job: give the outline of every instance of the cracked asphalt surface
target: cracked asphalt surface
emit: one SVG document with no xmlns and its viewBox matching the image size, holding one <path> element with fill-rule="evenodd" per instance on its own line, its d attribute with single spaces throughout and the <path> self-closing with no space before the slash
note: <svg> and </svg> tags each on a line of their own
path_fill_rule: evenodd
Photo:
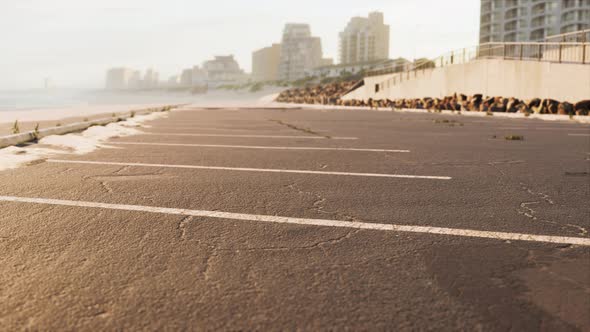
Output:
<svg viewBox="0 0 590 332">
<path fill-rule="evenodd" d="M 590 331 L 590 247 L 465 237 L 230 220 L 92 208 L 0 202 L 0 330 L 327 330 L 377 330 Z M 0 173 L 0 195 L 293 217 L 590 238 L 590 137 L 571 136 L 567 133 L 590 133 L 590 125 L 511 119 L 363 111 L 186 109 L 150 123 L 144 134 L 111 140 L 121 142 L 408 149 L 410 153 L 308 150 L 252 150 L 235 148 L 113 145 L 86 155 L 71 155 L 61 159 L 116 162 L 451 176 L 452 180 L 403 179 L 103 165 L 65 164 L 44 162 Z M 351 136 L 359 140 L 173 136 L 167 133 L 338 137 Z M 524 141 L 504 140 L 505 135 L 524 135 Z"/>
</svg>

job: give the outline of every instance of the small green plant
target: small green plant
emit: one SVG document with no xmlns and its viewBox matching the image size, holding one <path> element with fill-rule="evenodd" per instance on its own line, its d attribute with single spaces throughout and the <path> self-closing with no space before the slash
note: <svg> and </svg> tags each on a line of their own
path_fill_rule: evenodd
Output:
<svg viewBox="0 0 590 332">
<path fill-rule="evenodd" d="M 514 141 L 520 141 L 524 140 L 524 137 L 520 135 L 509 135 L 505 136 L 506 141 L 507 140 Z"/>
<path fill-rule="evenodd" d="M 90 120 L 88 118 L 84 118 L 83 120 L 84 122 L 88 122 Z"/>
<path fill-rule="evenodd" d="M 116 113 L 112 113 L 112 117 L 117 117 L 117 114 Z"/>
<path fill-rule="evenodd" d="M 526 111 L 524 115 L 526 117 L 528 117 L 532 114 L 528 111 Z"/>
<path fill-rule="evenodd" d="M 63 125 L 61 123 L 57 123 L 56 126 L 56 127 L 60 127 Z"/>
<path fill-rule="evenodd" d="M 32 133 L 34 140 L 37 141 L 40 139 L 39 127 L 39 123 L 37 123 L 34 128 L 33 132 Z"/>
<path fill-rule="evenodd" d="M 12 134 L 18 134 L 20 133 L 20 129 L 19 125 L 18 120 L 16 120 L 13 125 L 11 129 Z"/>
<path fill-rule="evenodd" d="M 135 117 L 136 113 L 137 112 L 133 111 L 130 113 L 130 117 L 133 118 Z"/>
<path fill-rule="evenodd" d="M 573 120 L 574 116 L 571 112 L 569 115 L 569 119 L 572 120 Z"/>
<path fill-rule="evenodd" d="M 489 111 L 487 111 L 486 114 L 486 116 L 493 116 L 493 112 Z"/>
</svg>

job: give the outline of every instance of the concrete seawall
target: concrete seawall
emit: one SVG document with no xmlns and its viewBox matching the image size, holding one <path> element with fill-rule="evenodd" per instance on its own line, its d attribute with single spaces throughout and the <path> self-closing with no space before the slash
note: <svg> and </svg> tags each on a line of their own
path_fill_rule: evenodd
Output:
<svg viewBox="0 0 590 332">
<path fill-rule="evenodd" d="M 93 126 L 102 126 L 131 118 L 135 115 L 146 115 L 155 112 L 163 111 L 173 107 L 171 106 L 167 106 L 155 109 L 142 110 L 134 112 L 130 112 L 114 117 L 104 118 L 90 121 L 74 123 L 57 127 L 52 127 L 38 130 L 37 132 L 31 131 L 5 136 L 0 136 L 0 149 L 11 146 L 33 141 L 52 135 L 62 135 L 82 131 Z"/>
<path fill-rule="evenodd" d="M 495 96 L 514 97 L 522 99 L 543 98 L 550 98 L 562 101 L 576 102 L 581 100 L 590 99 L 590 64 L 564 64 L 535 61 L 524 61 L 493 59 L 481 59 L 464 64 L 452 65 L 447 67 L 428 69 L 411 73 L 383 75 L 365 78 L 365 85 L 343 97 L 346 100 L 352 99 L 365 100 L 369 98 L 378 99 L 394 99 L 407 98 L 442 97 L 458 93 L 469 95 L 480 93 L 489 96 Z"/>
</svg>

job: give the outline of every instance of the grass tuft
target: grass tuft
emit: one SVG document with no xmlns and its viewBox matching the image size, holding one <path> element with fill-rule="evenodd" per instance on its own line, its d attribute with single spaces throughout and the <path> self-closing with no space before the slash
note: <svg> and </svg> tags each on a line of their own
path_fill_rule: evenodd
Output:
<svg viewBox="0 0 590 332">
<path fill-rule="evenodd" d="M 13 125 L 11 129 L 12 134 L 18 134 L 20 133 L 20 129 L 19 125 L 18 120 L 16 120 Z"/>
<path fill-rule="evenodd" d="M 34 140 L 37 141 L 40 139 L 39 127 L 39 123 L 37 123 L 34 128 L 33 133 Z"/>
</svg>

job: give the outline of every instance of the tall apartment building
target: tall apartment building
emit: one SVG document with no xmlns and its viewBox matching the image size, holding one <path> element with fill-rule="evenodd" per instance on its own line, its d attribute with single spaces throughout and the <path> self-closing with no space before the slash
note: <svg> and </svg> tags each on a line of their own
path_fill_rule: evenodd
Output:
<svg viewBox="0 0 590 332">
<path fill-rule="evenodd" d="M 590 28 L 590 0 L 549 0 L 545 1 L 537 0 L 481 0 L 480 43 L 495 42 L 534 41 L 540 41 L 549 36 L 559 34 L 577 31 Z"/>
<path fill-rule="evenodd" d="M 339 51 L 341 64 L 350 64 L 368 62 L 372 62 L 380 60 L 385 60 L 389 58 L 390 36 L 390 27 L 384 23 L 384 17 L 383 13 L 377 12 L 371 12 L 367 18 L 359 17 L 353 17 L 343 31 L 339 34 L 340 40 Z"/>
<path fill-rule="evenodd" d="M 305 77 L 306 70 L 312 69 L 321 66 L 326 63 L 323 58 L 322 46 L 320 38 L 312 36 L 309 24 L 298 24 L 290 23 L 285 26 L 283 33 L 279 70 L 279 79 L 289 81 L 297 80 Z"/>
<path fill-rule="evenodd" d="M 158 87 L 159 83 L 159 73 L 151 68 L 146 70 L 142 84 L 143 88 L 154 88 Z"/>
<path fill-rule="evenodd" d="M 252 53 L 252 79 L 257 82 L 272 81 L 279 80 L 279 68 L 281 56 L 281 44 L 273 44 L 272 46 L 263 48 Z"/>
<path fill-rule="evenodd" d="M 239 66 L 233 55 L 227 56 L 217 56 L 212 60 L 207 61 L 203 64 L 202 68 L 206 73 L 206 77 L 208 81 L 222 82 L 225 81 L 239 81 L 245 78 L 246 76 Z"/>
<path fill-rule="evenodd" d="M 106 80 L 106 89 L 111 90 L 120 90 L 129 88 L 129 83 L 132 77 L 133 77 L 134 71 L 130 69 L 121 67 L 122 68 L 112 68 L 107 71 Z"/>
</svg>

